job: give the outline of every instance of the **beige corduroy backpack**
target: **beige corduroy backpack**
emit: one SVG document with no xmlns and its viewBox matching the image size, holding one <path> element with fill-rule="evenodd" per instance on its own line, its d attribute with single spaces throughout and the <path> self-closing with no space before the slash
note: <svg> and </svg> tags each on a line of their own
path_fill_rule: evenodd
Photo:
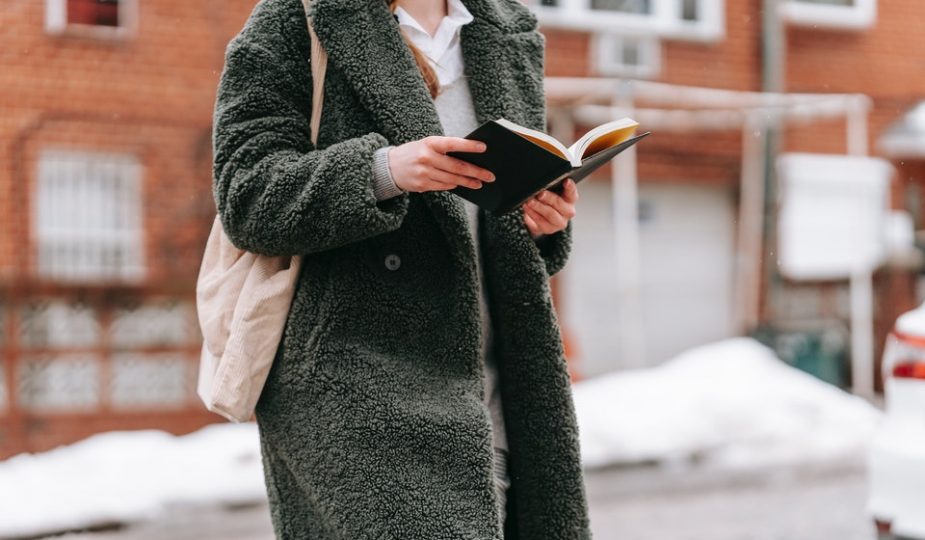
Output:
<svg viewBox="0 0 925 540">
<path fill-rule="evenodd" d="M 198 319 L 204 340 L 200 359 L 197 392 L 207 409 L 235 422 L 245 422 L 251 419 L 276 353 L 285 326 L 301 264 L 301 256 L 270 257 L 239 249 L 230 242 L 217 215 L 208 238 L 197 281 L 196 294 Z M 323 87 L 327 61 L 327 56 L 312 28 L 311 21 L 306 18 L 311 41 L 311 64 L 313 83 L 312 106 L 310 125 L 312 142 L 316 147 L 323 100 Z M 307 15 L 311 0 L 302 0 Z"/>
</svg>

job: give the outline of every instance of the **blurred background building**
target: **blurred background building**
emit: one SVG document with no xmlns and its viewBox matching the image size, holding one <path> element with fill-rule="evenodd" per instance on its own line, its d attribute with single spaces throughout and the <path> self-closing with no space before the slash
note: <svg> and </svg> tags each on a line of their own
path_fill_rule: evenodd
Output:
<svg viewBox="0 0 925 540">
<path fill-rule="evenodd" d="M 919 5 L 913 0 L 782 0 L 776 17 L 761 0 L 535 0 L 531 3 L 547 37 L 548 75 L 570 77 L 611 77 L 664 83 L 660 85 L 637 84 L 634 97 L 639 108 L 626 110 L 656 134 L 638 146 L 638 311 L 624 317 L 641 322 L 636 330 L 643 335 L 637 354 L 621 354 L 614 346 L 624 291 L 614 276 L 619 264 L 609 246 L 618 232 L 610 202 L 611 188 L 607 173 L 582 186 L 584 208 L 576 222 L 576 255 L 564 278 L 563 302 L 566 324 L 576 344 L 577 371 L 588 376 L 623 367 L 655 365 L 689 347 L 748 332 L 775 346 L 781 356 L 837 384 L 847 385 L 846 357 L 849 347 L 850 296 L 848 279 L 816 280 L 809 284 L 783 278 L 777 270 L 779 247 L 775 236 L 778 196 L 772 163 L 750 164 L 744 157 L 745 139 L 765 129 L 743 127 L 749 114 L 772 125 L 782 103 L 791 103 L 792 119 L 759 143 L 759 152 L 868 153 L 888 159 L 893 166 L 891 204 L 922 229 L 923 131 L 921 108 L 925 80 L 915 18 Z M 923 295 L 918 282 L 919 255 L 900 248 L 874 276 L 875 358 L 896 316 L 918 304 Z M 743 241 L 743 184 L 749 166 L 764 176 L 760 250 Z M 743 304 L 743 267 L 757 268 L 756 288 L 754 314 Z M 676 117 L 646 115 L 653 92 L 662 112 L 684 108 L 701 114 Z M 786 99 L 796 94 L 844 96 L 844 103 Z M 598 123 L 602 117 L 589 114 L 576 127 L 575 138 Z M 698 87 L 731 90 L 726 94 L 698 92 Z M 756 92 L 788 93 L 772 105 L 774 96 Z M 738 110 L 741 122 L 726 121 Z M 658 126 L 647 125 L 646 117 L 660 120 Z M 694 125 L 679 129 L 682 120 Z"/>
<path fill-rule="evenodd" d="M 252 0 L 209 2 L 170 0 L 9 0 L 0 5 L 0 306 L 2 365 L 0 372 L 0 458 L 20 451 L 39 451 L 109 429 L 163 428 L 181 434 L 220 418 L 205 412 L 194 393 L 200 340 L 194 305 L 195 276 L 214 211 L 210 180 L 212 107 L 226 42 L 238 31 L 256 2 Z"/>
<path fill-rule="evenodd" d="M 616 278 L 622 259 L 606 246 L 619 245 L 609 170 L 583 184 L 573 259 L 555 285 L 571 357 L 578 377 L 658 363 L 694 346 L 749 332 L 770 342 L 785 359 L 837 384 L 847 384 L 849 285 L 843 278 L 801 284 L 778 275 L 775 232 L 776 196 L 772 156 L 781 151 L 848 153 L 850 140 L 893 163 L 891 202 L 921 228 L 925 171 L 925 113 L 916 107 L 925 95 L 917 0 L 783 0 L 779 16 L 766 17 L 762 0 L 532 0 L 547 41 L 547 76 L 638 80 L 630 112 L 646 127 L 646 99 L 657 101 L 657 110 L 698 109 L 686 129 L 659 129 L 639 147 L 634 171 L 639 180 L 636 209 L 638 277 L 631 292 Z M 226 43 L 242 27 L 256 0 L 5 0 L 0 8 L 0 329 L 0 458 L 24 451 L 39 451 L 109 429 L 158 428 L 182 434 L 220 418 L 204 411 L 194 391 L 200 343 L 194 307 L 194 281 L 214 211 L 210 180 L 212 107 Z M 919 302 L 918 259 L 898 256 L 876 272 L 873 311 L 878 349 L 896 316 Z M 843 95 L 864 106 L 829 114 L 821 104 L 811 122 L 775 123 L 780 93 Z M 590 112 L 551 126 L 568 143 L 597 123 Z M 744 177 L 758 178 L 763 202 L 752 212 L 741 196 Z M 741 218 L 757 214 L 759 245 L 743 243 Z M 759 115 L 758 128 L 721 120 L 737 109 Z M 697 87 L 734 91 L 728 94 L 702 94 Z M 851 124 L 866 126 L 860 136 L 848 132 Z M 551 108 L 551 124 L 564 117 Z"/>
</svg>

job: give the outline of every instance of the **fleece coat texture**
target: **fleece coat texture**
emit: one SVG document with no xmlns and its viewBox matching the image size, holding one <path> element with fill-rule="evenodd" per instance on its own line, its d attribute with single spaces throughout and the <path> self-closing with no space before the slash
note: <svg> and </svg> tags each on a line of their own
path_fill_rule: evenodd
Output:
<svg viewBox="0 0 925 540">
<path fill-rule="evenodd" d="M 300 0 L 261 0 L 226 50 L 214 116 L 214 193 L 226 235 L 239 248 L 270 256 L 303 254 L 303 265 L 280 346 L 256 410 L 271 515 L 277 538 L 288 540 L 499 540 L 566 540 L 591 538 L 572 395 L 548 279 L 566 264 L 572 227 L 534 242 L 524 224 L 521 209 L 499 216 L 482 213 L 481 240 L 509 447 L 508 519 L 502 525 L 493 482 L 490 416 L 483 399 L 484 370 L 480 350 L 479 283 L 475 253 L 462 200 L 447 192 L 407 193 L 378 203 L 373 192 L 373 153 L 379 148 L 444 134 L 432 98 L 384 0 L 314 0 L 310 8 L 315 30 L 329 56 L 324 107 L 316 149 L 308 133 L 312 85 L 306 15 Z M 518 0 L 463 0 L 476 19 L 460 31 L 465 67 L 479 123 L 501 117 L 535 129 L 544 129 L 546 112 L 543 91 L 544 36 L 537 30 L 537 18 Z"/>
</svg>

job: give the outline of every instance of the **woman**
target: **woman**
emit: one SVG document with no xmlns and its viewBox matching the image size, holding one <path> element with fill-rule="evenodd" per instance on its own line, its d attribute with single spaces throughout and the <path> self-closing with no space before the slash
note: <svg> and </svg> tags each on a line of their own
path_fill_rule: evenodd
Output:
<svg viewBox="0 0 925 540">
<path fill-rule="evenodd" d="M 547 280 L 567 261 L 576 191 L 571 181 L 562 197 L 547 192 L 521 209 L 496 217 L 479 211 L 447 191 L 459 184 L 474 188 L 492 179 L 489 172 L 443 155 L 450 150 L 478 151 L 477 143 L 460 138 L 468 128 L 499 116 L 536 129 L 545 129 L 545 104 L 542 89 L 544 41 L 533 14 L 517 0 L 451 0 L 444 6 L 429 0 L 314 0 L 310 8 L 314 29 L 329 56 L 324 105 L 317 149 L 310 142 L 311 73 L 306 15 L 300 0 L 262 0 L 228 48 L 216 103 L 214 142 L 215 196 L 227 235 L 240 248 L 269 255 L 305 255 L 282 342 L 256 411 L 274 529 L 281 539 L 581 539 L 590 537 L 571 392 Z M 456 34 L 465 76 L 445 85 L 408 34 L 412 12 L 423 21 L 425 35 L 445 24 L 434 24 L 435 4 L 443 15 L 472 15 Z"/>
</svg>

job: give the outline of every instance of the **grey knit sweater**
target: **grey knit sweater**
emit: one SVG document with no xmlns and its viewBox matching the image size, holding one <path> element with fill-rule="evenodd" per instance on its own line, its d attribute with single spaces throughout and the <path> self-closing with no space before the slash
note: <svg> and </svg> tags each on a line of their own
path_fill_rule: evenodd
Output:
<svg viewBox="0 0 925 540">
<path fill-rule="evenodd" d="M 443 87 L 434 102 L 446 136 L 456 136 L 461 137 L 469 133 L 478 126 L 467 79 L 460 76 L 453 82 Z M 497 379 L 497 368 L 491 352 L 491 325 L 485 289 L 481 286 L 479 295 L 482 330 L 482 355 L 484 360 L 486 376 L 485 401 L 491 415 L 494 446 L 499 448 L 508 449 L 504 428 L 500 390 Z M 387 153 L 393 146 L 388 146 L 375 151 L 373 164 L 374 176 L 374 191 L 379 201 L 399 195 L 403 192 L 394 182 L 389 169 Z M 482 283 L 484 283 L 483 266 L 477 231 L 479 207 L 463 199 L 466 208 L 470 229 L 476 248 L 476 256 Z"/>
</svg>

